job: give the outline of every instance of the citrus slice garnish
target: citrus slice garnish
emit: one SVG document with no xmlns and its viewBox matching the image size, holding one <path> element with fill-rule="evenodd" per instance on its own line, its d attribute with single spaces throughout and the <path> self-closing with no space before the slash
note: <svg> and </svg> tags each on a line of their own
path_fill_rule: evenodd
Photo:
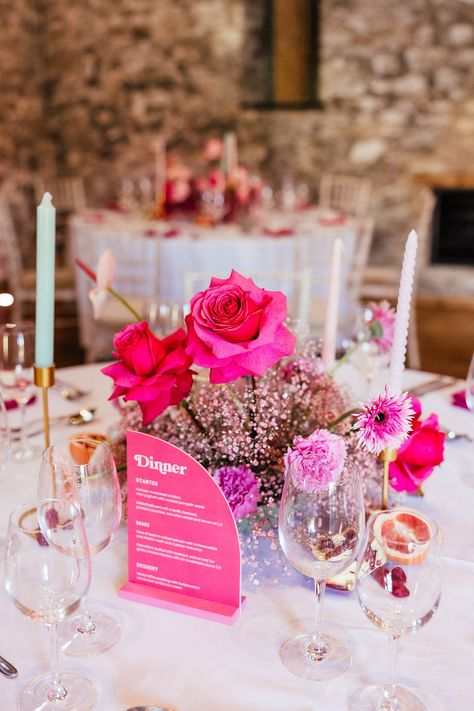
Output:
<svg viewBox="0 0 474 711">
<path fill-rule="evenodd" d="M 381 542 L 388 559 L 398 563 L 407 564 L 416 564 L 422 562 L 427 555 L 433 534 L 430 521 L 416 511 L 398 510 L 393 510 L 378 516 L 374 525 L 374 534 Z"/>
</svg>

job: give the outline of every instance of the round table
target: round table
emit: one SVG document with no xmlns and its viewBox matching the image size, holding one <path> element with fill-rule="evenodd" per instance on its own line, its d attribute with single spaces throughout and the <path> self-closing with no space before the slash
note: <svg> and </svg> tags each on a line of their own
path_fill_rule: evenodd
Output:
<svg viewBox="0 0 474 711">
<path fill-rule="evenodd" d="M 96 711 L 124 711 L 131 706 L 154 703 L 182 711 L 344 711 L 349 695 L 364 684 L 385 679 L 385 638 L 367 619 L 359 607 L 355 594 L 328 591 L 325 604 L 326 628 L 347 640 L 354 656 L 351 670 L 331 682 L 309 682 L 292 675 L 281 664 L 277 647 L 295 619 L 313 616 L 312 592 L 306 588 L 286 586 L 253 590 L 243 581 L 247 600 L 239 620 L 232 627 L 119 599 L 117 590 L 127 579 L 126 526 L 122 526 L 113 542 L 94 559 L 90 598 L 111 610 L 122 626 L 122 638 L 113 648 L 98 657 L 79 659 L 61 657 L 61 665 L 88 675 L 100 692 Z M 472 670 L 474 634 L 471 622 L 474 584 L 474 487 L 474 444 L 462 441 L 446 444 L 446 461 L 424 485 L 425 498 L 410 498 L 409 503 L 434 518 L 445 531 L 444 586 L 440 610 L 424 629 L 401 640 L 398 681 L 418 689 L 429 711 L 473 709 L 474 685 Z M 1 585 L 0 592 L 2 627 L 0 653 L 19 668 L 19 677 L 13 681 L 0 677 L 2 711 L 13 711 L 19 692 L 35 674 L 48 669 L 48 648 L 43 626 L 28 619 L 15 609 Z M 65 401 L 53 390 L 50 397 L 52 414 L 73 413 L 82 407 L 97 406 L 97 419 L 82 431 L 105 432 L 117 416 L 108 398 L 111 383 L 94 365 L 58 370 L 58 375 L 91 392 L 79 401 Z M 9 463 L 1 473 L 0 529 L 6 529 L 9 512 L 19 504 L 35 497 L 39 458 L 26 464 Z M 443 426 L 474 436 L 474 415 L 450 405 L 449 388 L 423 396 L 423 416 L 436 411 Z M 430 378 L 429 374 L 406 372 L 406 387 Z M 66 425 L 52 430 L 52 441 L 66 439 L 72 432 Z M 40 416 L 39 401 L 28 408 L 28 418 Z M 41 435 L 33 441 L 41 447 Z"/>
</svg>

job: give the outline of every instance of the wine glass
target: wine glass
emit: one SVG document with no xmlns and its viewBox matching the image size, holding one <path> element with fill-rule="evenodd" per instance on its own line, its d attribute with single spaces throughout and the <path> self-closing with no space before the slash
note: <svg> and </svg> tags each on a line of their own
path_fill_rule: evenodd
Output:
<svg viewBox="0 0 474 711">
<path fill-rule="evenodd" d="M 473 353 L 467 375 L 466 380 L 465 398 L 467 406 L 470 411 L 474 413 L 474 355 Z"/>
<path fill-rule="evenodd" d="M 36 678 L 21 694 L 17 707 L 19 711 L 84 711 L 94 707 L 97 697 L 96 690 L 89 680 L 74 672 L 59 673 L 58 668 L 58 624 L 76 611 L 90 584 L 90 556 L 80 510 L 70 502 L 52 499 L 40 500 L 19 506 L 10 514 L 5 559 L 5 584 L 7 592 L 18 609 L 32 619 L 43 621 L 50 635 L 51 671 Z"/>
<path fill-rule="evenodd" d="M 12 399 L 17 403 L 20 409 L 20 442 L 18 447 L 13 451 L 13 455 L 16 460 L 22 461 L 31 459 L 37 453 L 29 443 L 25 425 L 26 415 L 26 406 L 34 394 L 36 389 L 33 380 L 33 370 L 35 347 L 35 332 L 33 324 L 29 323 L 17 324 L 6 324 L 0 328 L 0 386 L 5 400 Z"/>
<path fill-rule="evenodd" d="M 0 393 L 0 472 L 9 460 L 11 448 L 11 437 L 8 416 L 4 400 Z"/>
<path fill-rule="evenodd" d="M 280 506 L 279 527 L 280 544 L 288 560 L 297 570 L 314 579 L 316 598 L 315 632 L 300 634 L 284 643 L 280 651 L 281 658 L 287 669 L 304 678 L 315 680 L 330 679 L 346 671 L 351 663 L 351 655 L 344 642 L 322 632 L 322 607 L 326 581 L 345 570 L 355 560 L 363 533 L 365 521 L 363 495 L 359 476 L 352 464 L 346 461 L 344 469 L 337 480 L 306 487 L 301 485 L 302 475 L 298 460 L 288 465 Z M 304 470 L 308 471 L 309 459 L 307 455 Z M 315 468 L 319 464 L 314 454 Z"/>
<path fill-rule="evenodd" d="M 390 642 L 391 658 L 387 685 L 375 685 L 362 689 L 351 698 L 349 705 L 350 711 L 423 711 L 427 708 L 413 693 L 395 684 L 397 642 L 401 635 L 418 630 L 430 620 L 437 609 L 441 593 L 441 543 L 439 530 L 436 524 L 426 516 L 409 509 L 400 508 L 389 511 L 379 511 L 372 514 L 367 525 L 366 541 L 359 559 L 356 575 L 356 589 L 361 607 L 371 622 L 386 633 Z"/>
<path fill-rule="evenodd" d="M 109 544 L 120 523 L 121 515 L 121 494 L 114 460 L 110 447 L 104 442 L 88 439 L 72 439 L 66 442 L 55 444 L 44 451 L 39 475 L 38 498 L 52 496 L 77 502 L 83 514 L 86 533 L 91 555 L 94 556 Z M 60 634 L 62 651 L 73 656 L 86 656 L 98 654 L 106 650 L 116 642 L 120 635 L 120 627 L 114 619 L 107 614 L 86 610 L 84 613 L 69 620 L 61 626 Z"/>
</svg>

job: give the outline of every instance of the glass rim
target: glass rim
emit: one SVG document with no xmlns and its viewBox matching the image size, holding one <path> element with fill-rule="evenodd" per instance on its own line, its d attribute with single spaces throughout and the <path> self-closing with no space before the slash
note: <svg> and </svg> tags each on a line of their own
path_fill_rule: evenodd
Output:
<svg viewBox="0 0 474 711">
<path fill-rule="evenodd" d="M 26 534 L 42 533 L 39 522 L 35 528 L 25 528 L 21 523 L 22 518 L 28 514 L 33 512 L 37 512 L 40 507 L 45 504 L 59 504 L 63 506 L 68 506 L 71 512 L 77 515 L 79 510 L 73 501 L 65 499 L 49 498 L 37 499 L 17 505 L 10 513 L 8 521 L 9 527 Z M 63 528 L 70 525 L 70 521 L 63 524 L 57 524 L 54 528 Z M 18 515 L 18 524 L 13 518 Z"/>
<path fill-rule="evenodd" d="M 437 523 L 430 517 L 414 509 L 407 507 L 383 510 L 379 509 L 371 512 L 368 522 L 368 529 L 373 537 L 383 546 L 384 543 L 400 545 L 402 541 L 380 536 L 374 529 L 375 522 L 380 516 L 395 513 L 401 513 L 414 514 L 427 523 L 430 529 L 430 538 L 425 542 L 409 540 L 405 544 L 419 548 L 423 548 L 428 544 L 435 540 L 441 538 L 441 530 Z"/>
<path fill-rule="evenodd" d="M 336 484 L 344 480 L 344 481 L 355 476 L 360 478 L 358 469 L 356 464 L 347 457 L 344 462 L 343 467 L 339 475 L 335 480 L 327 483 Z M 298 462 L 295 460 L 285 465 L 285 477 L 291 470 L 297 466 Z M 311 456 L 315 459 L 317 459 L 317 455 L 310 455 L 306 458 L 311 459 Z"/>
<path fill-rule="evenodd" d="M 93 444 L 95 449 L 99 448 L 99 446 L 104 446 L 106 450 L 112 457 L 112 449 L 108 442 L 105 442 L 100 440 L 96 440 L 90 437 L 80 437 L 66 440 L 55 443 L 43 450 L 42 455 L 42 460 L 48 465 L 56 467 L 61 465 L 64 463 L 51 461 L 50 453 L 54 450 L 67 446 L 74 442 Z M 87 466 L 87 464 L 81 463 L 68 462 L 68 466 L 75 468 Z"/>
</svg>

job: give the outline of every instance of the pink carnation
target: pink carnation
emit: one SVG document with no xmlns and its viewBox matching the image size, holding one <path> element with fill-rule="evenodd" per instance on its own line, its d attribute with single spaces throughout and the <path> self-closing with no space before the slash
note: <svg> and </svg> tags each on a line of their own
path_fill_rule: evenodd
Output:
<svg viewBox="0 0 474 711">
<path fill-rule="evenodd" d="M 239 466 L 227 466 L 217 469 L 214 474 L 214 478 L 222 490 L 236 519 L 240 519 L 254 512 L 260 499 L 260 483 L 255 474 L 244 464 Z"/>
<path fill-rule="evenodd" d="M 309 493 L 323 487 L 329 483 L 337 481 L 343 470 L 346 457 L 346 446 L 343 438 L 325 429 L 316 429 L 312 434 L 305 438 L 298 436 L 294 438 L 294 447 L 288 451 L 284 458 L 287 469 L 291 467 L 291 474 L 294 484 L 299 488 Z"/>
</svg>

